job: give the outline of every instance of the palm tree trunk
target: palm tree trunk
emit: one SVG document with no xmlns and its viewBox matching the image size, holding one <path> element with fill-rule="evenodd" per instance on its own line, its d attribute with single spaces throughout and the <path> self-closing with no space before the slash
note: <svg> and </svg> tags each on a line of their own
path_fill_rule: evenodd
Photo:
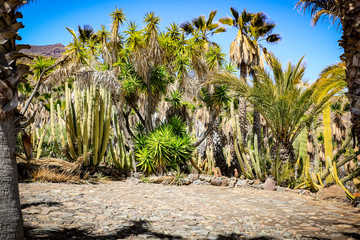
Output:
<svg viewBox="0 0 360 240">
<path fill-rule="evenodd" d="M 258 149 L 261 150 L 262 135 L 261 132 L 261 122 L 260 113 L 254 106 L 253 117 L 253 132 L 254 136 L 257 135 L 258 143 Z M 254 84 L 259 82 L 256 75 L 253 69 L 251 69 L 250 74 L 253 78 Z"/>
<path fill-rule="evenodd" d="M 349 91 L 347 95 L 350 101 L 351 107 L 351 114 L 352 130 L 354 135 L 357 139 L 357 145 L 360 149 L 360 0 L 349 0 L 343 2 L 343 11 L 344 15 L 342 19 L 341 19 L 343 31 L 343 35 L 339 45 L 344 48 L 344 54 L 341 56 L 341 60 L 345 61 L 347 69 L 346 76 Z"/>
<path fill-rule="evenodd" d="M 239 124 L 241 132 L 243 144 L 246 145 L 246 139 L 248 131 L 247 118 L 247 103 L 245 98 L 240 97 L 239 100 Z M 247 75 L 246 69 L 245 71 L 244 68 L 241 68 L 240 75 L 241 80 L 246 81 Z"/>
<path fill-rule="evenodd" d="M 15 133 L 13 127 L 13 114 L 8 114 L 5 119 L 0 119 L 0 239 L 7 239 L 11 240 L 16 239 L 23 239 L 23 223 L 20 205 L 17 168 L 15 157 Z"/>
<path fill-rule="evenodd" d="M 222 175 L 229 176 L 228 165 L 227 167 L 225 156 L 224 158 L 223 149 L 223 144 L 221 140 L 220 129 L 220 118 L 218 117 L 215 121 L 214 127 L 212 135 L 212 136 L 213 156 L 215 161 L 216 167 L 219 167 L 220 171 L 221 171 Z"/>
</svg>

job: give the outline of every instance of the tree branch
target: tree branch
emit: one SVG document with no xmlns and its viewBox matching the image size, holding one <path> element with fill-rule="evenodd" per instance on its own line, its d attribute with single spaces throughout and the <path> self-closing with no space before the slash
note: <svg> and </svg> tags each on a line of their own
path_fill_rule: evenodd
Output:
<svg viewBox="0 0 360 240">
<path fill-rule="evenodd" d="M 216 112 L 213 112 L 210 121 L 209 119 L 209 124 L 207 129 L 203 135 L 203 136 L 198 139 L 193 145 L 195 148 L 199 146 L 206 138 L 212 131 L 214 127 L 215 121 L 217 116 Z M 210 111 L 211 112 L 212 112 L 211 108 Z"/>
<path fill-rule="evenodd" d="M 65 61 L 67 57 L 62 60 L 58 62 L 57 62 L 49 67 L 42 71 L 37 82 L 33 91 L 31 95 L 26 103 L 25 107 L 23 108 L 22 112 L 23 116 L 26 112 L 31 102 L 35 96 L 41 84 L 43 75 L 48 71 L 54 68 L 60 64 L 61 63 Z"/>
</svg>

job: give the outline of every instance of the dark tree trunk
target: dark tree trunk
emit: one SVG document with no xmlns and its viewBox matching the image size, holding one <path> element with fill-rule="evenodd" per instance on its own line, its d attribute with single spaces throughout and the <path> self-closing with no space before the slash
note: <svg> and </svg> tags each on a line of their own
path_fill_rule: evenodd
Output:
<svg viewBox="0 0 360 240">
<path fill-rule="evenodd" d="M 215 121 L 214 127 L 212 135 L 212 136 L 213 156 L 215 161 L 216 167 L 219 167 L 220 171 L 221 171 L 222 175 L 229 176 L 228 165 L 227 167 L 225 156 L 224 158 L 223 150 L 223 146 L 219 129 L 220 127 L 220 118 L 217 118 Z"/>
<path fill-rule="evenodd" d="M 357 140 L 357 147 L 360 148 L 360 0 L 348 0 L 346 1 L 342 1 L 341 6 L 343 15 L 341 20 L 343 31 L 343 35 L 339 45 L 344 48 L 344 53 L 341 57 L 341 60 L 345 61 L 347 69 L 346 74 L 346 78 L 348 85 L 349 91 L 347 95 L 350 101 L 351 108 L 350 109 L 351 113 L 352 131 Z"/>
<path fill-rule="evenodd" d="M 238 105 L 239 113 L 239 124 L 241 132 L 242 141 L 245 146 L 247 143 L 246 139 L 248 131 L 247 116 L 247 103 L 245 98 L 240 97 L 239 100 L 239 107 Z M 247 75 L 247 73 L 244 67 L 242 67 L 240 73 L 240 80 L 242 81 L 246 81 Z"/>
<path fill-rule="evenodd" d="M 288 162 L 292 168 L 294 166 L 296 162 L 294 150 L 293 145 L 290 143 L 282 143 L 281 146 L 279 158 L 280 162 L 280 167 L 286 163 Z M 271 152 L 272 157 L 275 161 L 276 157 L 277 159 L 278 149 L 280 145 L 279 143 L 276 143 L 272 150 L 272 154 Z"/>
<path fill-rule="evenodd" d="M 20 204 L 18 184 L 18 178 L 15 154 L 15 134 L 13 124 L 14 118 L 12 114 L 8 114 L 5 119 L 0 119 L 0 239 L 12 240 L 17 239 L 23 239 L 23 223 Z"/>
</svg>

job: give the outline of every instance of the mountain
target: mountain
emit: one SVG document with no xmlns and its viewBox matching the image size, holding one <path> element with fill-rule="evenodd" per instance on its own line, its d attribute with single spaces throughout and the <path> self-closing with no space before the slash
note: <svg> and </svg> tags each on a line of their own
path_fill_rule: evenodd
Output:
<svg viewBox="0 0 360 240">
<path fill-rule="evenodd" d="M 19 52 L 21 52 L 32 55 L 39 55 L 49 57 L 53 57 L 57 58 L 60 57 L 63 52 L 65 52 L 65 46 L 60 43 L 55 44 L 40 46 L 34 45 L 30 45 L 31 47 L 31 49 L 24 49 Z"/>
</svg>

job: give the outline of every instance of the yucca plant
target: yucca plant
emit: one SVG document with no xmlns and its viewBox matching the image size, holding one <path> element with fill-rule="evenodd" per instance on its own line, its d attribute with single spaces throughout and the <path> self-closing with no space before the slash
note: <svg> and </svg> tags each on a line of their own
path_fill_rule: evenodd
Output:
<svg viewBox="0 0 360 240">
<path fill-rule="evenodd" d="M 169 168 L 176 170 L 177 167 L 186 163 L 190 158 L 194 149 L 191 138 L 187 133 L 186 124 L 177 117 L 173 117 L 168 121 L 160 125 L 147 135 L 142 134 L 138 134 L 135 139 L 136 158 L 139 162 L 138 166 L 146 173 L 149 174 L 155 171 L 159 174 L 162 174 Z"/>
</svg>

